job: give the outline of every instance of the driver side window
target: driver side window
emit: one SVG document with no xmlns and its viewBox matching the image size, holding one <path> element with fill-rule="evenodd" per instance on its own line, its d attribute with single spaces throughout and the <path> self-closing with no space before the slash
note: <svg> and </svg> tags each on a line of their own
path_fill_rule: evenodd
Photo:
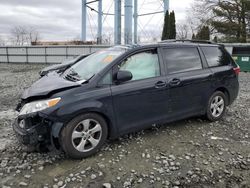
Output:
<svg viewBox="0 0 250 188">
<path fill-rule="evenodd" d="M 152 51 L 147 51 L 138 53 L 129 57 L 122 62 L 119 67 L 119 70 L 128 71 L 130 71 L 131 72 L 133 77 L 132 80 L 138 80 L 156 77 L 159 76 L 160 76 L 160 67 L 159 62 L 158 55 L 156 50 L 150 50 Z"/>
</svg>

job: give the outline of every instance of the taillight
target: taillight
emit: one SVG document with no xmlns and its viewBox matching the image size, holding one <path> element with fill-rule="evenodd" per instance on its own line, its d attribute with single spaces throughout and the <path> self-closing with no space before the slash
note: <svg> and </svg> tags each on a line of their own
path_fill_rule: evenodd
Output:
<svg viewBox="0 0 250 188">
<path fill-rule="evenodd" d="M 240 71 L 240 67 L 238 65 L 235 69 L 234 67 L 233 69 L 236 75 L 239 75 Z"/>
</svg>

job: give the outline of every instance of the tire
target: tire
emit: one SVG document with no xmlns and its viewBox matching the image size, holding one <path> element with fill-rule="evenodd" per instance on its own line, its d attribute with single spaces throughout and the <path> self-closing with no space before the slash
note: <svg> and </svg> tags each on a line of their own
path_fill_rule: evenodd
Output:
<svg viewBox="0 0 250 188">
<path fill-rule="evenodd" d="M 216 121 L 220 120 L 222 118 L 224 114 L 226 109 L 226 105 L 227 99 L 224 93 L 220 91 L 217 91 L 213 93 L 208 102 L 207 107 L 206 115 L 207 119 L 213 122 Z"/>
<path fill-rule="evenodd" d="M 76 159 L 80 159 L 88 157 L 92 155 L 98 151 L 107 139 L 108 131 L 107 124 L 104 118 L 101 116 L 97 114 L 93 113 L 88 113 L 76 117 L 73 119 L 62 129 L 60 137 L 60 142 L 65 153 L 70 157 Z"/>
</svg>

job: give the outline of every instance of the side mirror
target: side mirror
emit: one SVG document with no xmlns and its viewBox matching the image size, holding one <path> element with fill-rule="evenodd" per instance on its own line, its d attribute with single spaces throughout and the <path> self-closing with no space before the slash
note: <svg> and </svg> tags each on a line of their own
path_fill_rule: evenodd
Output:
<svg viewBox="0 0 250 188">
<path fill-rule="evenodd" d="M 119 83 L 129 81 L 133 78 L 132 73 L 129 71 L 118 71 L 117 75 L 116 76 L 116 81 Z"/>
</svg>

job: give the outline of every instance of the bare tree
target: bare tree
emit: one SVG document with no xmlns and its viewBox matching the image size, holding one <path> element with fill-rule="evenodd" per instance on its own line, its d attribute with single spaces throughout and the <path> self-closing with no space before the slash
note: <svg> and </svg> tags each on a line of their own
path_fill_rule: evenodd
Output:
<svg viewBox="0 0 250 188">
<path fill-rule="evenodd" d="M 11 33 L 12 37 L 11 35 L 11 40 L 12 40 L 14 45 L 20 45 L 21 43 L 21 37 L 20 28 L 16 26 L 17 27 L 15 27 L 11 29 Z"/>
<path fill-rule="evenodd" d="M 111 40 L 113 37 L 113 33 L 112 32 L 108 32 L 102 36 L 102 43 L 105 44 L 110 45 L 111 44 Z"/>
<path fill-rule="evenodd" d="M 181 25 L 177 25 L 177 39 L 183 40 L 188 38 L 189 30 L 189 28 L 187 24 L 183 24 Z"/>
<path fill-rule="evenodd" d="M 30 44 L 37 43 L 40 38 L 40 34 L 39 33 L 35 28 L 31 27 L 28 29 L 27 42 Z"/>
<path fill-rule="evenodd" d="M 0 46 L 5 46 L 5 41 L 1 36 L 0 39 Z"/>
<path fill-rule="evenodd" d="M 31 45 L 32 43 L 36 43 L 39 39 L 39 32 L 37 31 L 33 27 L 17 26 L 16 26 L 11 29 L 11 38 L 14 45 L 22 46 L 25 45 Z"/>
</svg>

